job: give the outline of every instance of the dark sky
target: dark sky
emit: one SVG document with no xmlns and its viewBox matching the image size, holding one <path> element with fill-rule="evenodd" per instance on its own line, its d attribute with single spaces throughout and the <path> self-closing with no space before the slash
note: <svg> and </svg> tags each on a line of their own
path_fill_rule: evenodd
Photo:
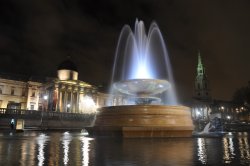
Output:
<svg viewBox="0 0 250 166">
<path fill-rule="evenodd" d="M 87 82 L 95 84 L 109 83 L 110 79 L 115 50 L 119 34 L 124 24 L 128 24 L 133 27 L 136 17 L 144 21 L 147 28 L 154 19 L 157 22 L 161 30 L 166 43 L 172 64 L 178 92 L 182 102 L 188 102 L 193 95 L 194 83 L 197 61 L 197 51 L 200 50 L 203 62 L 205 65 L 208 77 L 210 82 L 213 98 L 228 100 L 231 99 L 233 92 L 238 88 L 246 85 L 250 78 L 250 0 L 244 0 L 160 0 L 104 0 L 26 0 L 0 0 L 0 71 L 3 72 L 45 76 L 56 76 L 56 66 L 70 54 L 73 60 L 78 66 L 80 79 Z"/>
</svg>

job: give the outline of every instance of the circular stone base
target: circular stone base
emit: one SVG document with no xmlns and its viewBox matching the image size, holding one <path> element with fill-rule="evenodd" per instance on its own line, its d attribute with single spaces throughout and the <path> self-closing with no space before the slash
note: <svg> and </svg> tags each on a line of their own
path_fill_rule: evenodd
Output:
<svg viewBox="0 0 250 166">
<path fill-rule="evenodd" d="M 116 135 L 126 137 L 191 137 L 194 128 L 191 117 L 190 108 L 183 106 L 176 106 L 154 105 L 127 105 L 123 106 L 119 106 L 103 107 L 99 109 L 99 113 L 97 114 L 95 124 L 93 128 L 89 128 L 89 133 L 93 135 L 97 135 L 114 136 Z"/>
</svg>

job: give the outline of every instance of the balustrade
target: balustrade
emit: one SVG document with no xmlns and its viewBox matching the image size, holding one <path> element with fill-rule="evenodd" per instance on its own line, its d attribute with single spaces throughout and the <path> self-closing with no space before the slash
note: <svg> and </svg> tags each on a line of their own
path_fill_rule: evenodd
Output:
<svg viewBox="0 0 250 166">
<path fill-rule="evenodd" d="M 32 118 L 57 119 L 74 120 L 74 119 L 81 120 L 86 120 L 96 115 L 94 114 L 90 114 L 74 113 L 60 112 L 44 111 L 28 110 L 18 109 L 14 109 L 0 108 L 0 118 L 3 117 L 20 118 L 18 117 L 27 119 Z"/>
</svg>

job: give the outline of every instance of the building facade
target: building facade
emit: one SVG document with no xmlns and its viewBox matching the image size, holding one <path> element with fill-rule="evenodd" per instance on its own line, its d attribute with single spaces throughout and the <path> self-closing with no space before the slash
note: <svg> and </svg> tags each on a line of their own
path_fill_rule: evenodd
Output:
<svg viewBox="0 0 250 166">
<path fill-rule="evenodd" d="M 196 70 L 195 86 L 194 90 L 195 89 L 194 101 L 192 109 L 192 117 L 194 120 L 198 119 L 204 121 L 208 121 L 209 119 L 209 115 L 211 112 L 212 111 L 210 106 L 212 101 L 210 93 L 210 88 L 207 75 L 206 73 L 205 66 L 203 65 L 201 57 L 200 52 L 198 52 L 198 62 Z"/>
<path fill-rule="evenodd" d="M 55 111 L 62 112 L 81 113 L 90 111 L 90 112 L 95 110 L 97 99 L 98 98 L 97 94 L 97 87 L 94 86 L 87 83 L 83 81 L 78 80 L 78 73 L 77 68 L 74 63 L 70 60 L 68 59 L 60 64 L 58 67 L 57 73 L 58 75 L 57 79 L 56 79 L 45 86 L 46 92 L 48 95 L 48 109 L 51 110 Z"/>
<path fill-rule="evenodd" d="M 19 109 L 35 110 L 52 111 L 74 113 L 90 113 L 95 111 L 99 107 L 106 106 L 108 98 L 108 94 L 103 93 L 99 92 L 96 86 L 87 83 L 78 79 L 78 71 L 76 66 L 69 58 L 58 65 L 57 78 L 49 79 L 46 81 L 31 81 L 27 79 L 18 78 L 18 79 L 6 75 L 0 76 L 0 108 Z"/>
<path fill-rule="evenodd" d="M 40 108 L 41 110 L 42 101 L 39 95 L 41 90 L 42 84 L 43 83 L 33 81 L 25 80 L 17 80 L 14 78 L 5 78 L 4 76 L 0 76 L 0 108 L 20 109 L 37 110 Z"/>
<path fill-rule="evenodd" d="M 235 104 L 231 101 L 225 101 L 211 98 L 211 90 L 210 88 L 208 79 L 204 65 L 203 65 L 200 53 L 198 53 L 198 61 L 195 82 L 195 93 L 191 113 L 194 123 L 198 124 L 203 127 L 205 126 L 201 124 L 207 124 L 215 114 L 225 122 L 230 122 L 249 121 L 250 123 L 249 112 L 245 106 Z"/>
</svg>

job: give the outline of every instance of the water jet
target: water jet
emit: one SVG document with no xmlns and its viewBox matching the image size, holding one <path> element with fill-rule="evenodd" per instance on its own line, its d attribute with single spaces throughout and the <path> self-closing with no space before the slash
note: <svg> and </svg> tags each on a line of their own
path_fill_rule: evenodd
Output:
<svg viewBox="0 0 250 166">
<path fill-rule="evenodd" d="M 191 137 L 194 128 L 191 117 L 189 108 L 184 106 L 178 106 L 177 102 L 171 65 L 162 35 L 158 26 L 155 22 L 152 23 L 147 34 L 146 33 L 143 21 L 136 20 L 134 32 L 128 25 L 125 25 L 121 31 L 117 47 L 113 69 L 110 94 L 110 106 L 100 108 L 96 118 L 94 126 L 89 133 L 96 135 L 98 135 L 132 137 Z"/>
</svg>

